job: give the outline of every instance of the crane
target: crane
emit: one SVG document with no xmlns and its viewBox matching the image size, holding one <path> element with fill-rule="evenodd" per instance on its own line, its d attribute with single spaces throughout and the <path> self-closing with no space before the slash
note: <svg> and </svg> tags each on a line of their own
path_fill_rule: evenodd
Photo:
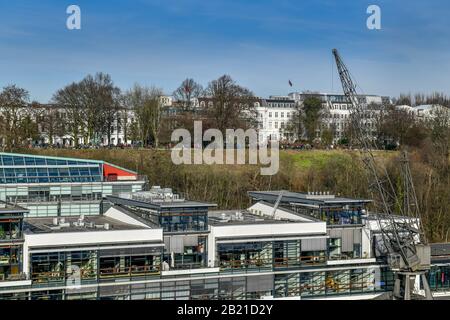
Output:
<svg viewBox="0 0 450 320">
<path fill-rule="evenodd" d="M 433 299 L 425 273 L 429 270 L 430 250 L 420 217 L 420 212 L 411 174 L 408 155 L 406 151 L 402 151 L 402 174 L 404 182 L 404 206 L 398 210 L 400 214 L 396 216 L 394 205 L 398 199 L 395 186 L 391 180 L 384 164 L 377 162 L 372 151 L 376 146 L 376 142 L 373 138 L 366 121 L 369 110 L 361 101 L 357 93 L 356 83 L 353 79 L 337 50 L 333 49 L 333 54 L 344 93 L 351 103 L 350 114 L 350 124 L 359 145 L 364 166 L 368 175 L 369 185 L 378 198 L 374 202 L 375 208 L 383 214 L 375 214 L 381 234 L 383 253 L 395 278 L 393 294 L 394 299 L 410 300 L 413 296 L 411 283 L 418 277 L 422 282 L 426 299 Z"/>
</svg>

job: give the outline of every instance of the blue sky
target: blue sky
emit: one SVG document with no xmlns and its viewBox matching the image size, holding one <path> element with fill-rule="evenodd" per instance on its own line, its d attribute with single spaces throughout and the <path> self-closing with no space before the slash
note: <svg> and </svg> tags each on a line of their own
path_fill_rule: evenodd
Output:
<svg viewBox="0 0 450 320">
<path fill-rule="evenodd" d="M 124 90 L 136 83 L 159 86 L 169 94 L 187 77 L 191 77 L 204 85 L 221 75 L 227 73 L 259 96 L 282 95 L 294 90 L 317 90 L 325 92 L 341 92 L 331 55 L 331 48 L 337 47 L 364 92 L 393 96 L 403 92 L 430 92 L 435 90 L 449 93 L 450 81 L 450 2 L 446 0 L 419 1 L 307 0 L 115 0 L 104 1 L 84 0 L 20 0 L 14 1 L 0 0 L 0 86 L 14 83 L 29 90 L 32 99 L 46 103 L 56 90 L 71 82 L 81 80 L 86 74 L 101 71 L 110 73 L 117 85 Z M 81 6 L 82 29 L 70 31 L 66 27 L 66 9 L 71 3 Z M 367 8 L 371 4 L 380 5 L 382 15 L 382 29 L 374 31 L 366 28 Z M 294 83 L 294 89 L 288 86 L 289 79 Z"/>
</svg>

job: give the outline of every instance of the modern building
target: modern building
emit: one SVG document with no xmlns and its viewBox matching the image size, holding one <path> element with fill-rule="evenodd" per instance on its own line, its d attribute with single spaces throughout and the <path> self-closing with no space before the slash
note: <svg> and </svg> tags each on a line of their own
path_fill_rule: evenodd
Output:
<svg viewBox="0 0 450 320">
<path fill-rule="evenodd" d="M 46 217 L 90 215 L 97 215 L 107 210 L 109 204 L 106 200 L 106 196 L 120 193 L 141 191 L 146 183 L 146 179 L 135 172 L 103 161 L 82 159 L 7 153 L 0 153 L 0 200 L 27 208 L 26 217 Z"/>
<path fill-rule="evenodd" d="M 216 210 L 214 204 L 188 200 L 166 188 L 153 187 L 150 191 L 126 192 L 107 196 L 112 206 L 103 214 L 62 217 L 28 217 L 26 208 L 7 206 L 0 211 L 0 221 L 14 220 L 4 228 L 7 242 L 0 240 L 2 246 L 0 289 L 0 299 L 113 299 L 117 300 L 154 299 L 172 300 L 190 299 L 370 299 L 379 297 L 392 289 L 393 277 L 386 264 L 375 256 L 374 243 L 375 234 L 371 227 L 365 207 L 369 201 L 336 197 L 329 194 L 284 192 L 278 207 L 273 209 L 280 192 L 248 192 L 253 204 L 246 210 Z M 441 260 L 429 275 L 437 281 L 429 282 L 444 295 L 450 262 Z"/>
<path fill-rule="evenodd" d="M 429 273 L 429 283 L 431 288 L 434 292 L 434 296 L 439 297 L 443 296 L 447 296 L 450 291 L 450 243 L 436 243 L 431 245 L 431 260 L 432 266 Z"/>
<path fill-rule="evenodd" d="M 11 280 L 21 280 L 22 267 L 23 263 L 22 258 L 22 253 L 23 237 L 22 233 L 23 227 L 23 218 L 27 211 L 26 209 L 19 207 L 10 205 L 4 202 L 0 202 L 0 281 Z"/>
</svg>

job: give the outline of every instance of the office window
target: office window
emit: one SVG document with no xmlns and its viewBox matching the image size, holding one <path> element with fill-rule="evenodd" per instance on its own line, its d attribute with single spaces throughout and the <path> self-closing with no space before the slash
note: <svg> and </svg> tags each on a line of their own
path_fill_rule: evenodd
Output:
<svg viewBox="0 0 450 320">
<path fill-rule="evenodd" d="M 341 257 L 341 239 L 339 238 L 331 238 L 329 239 L 328 240 L 328 244 L 329 258 L 332 259 L 340 259 Z"/>
<path fill-rule="evenodd" d="M 325 294 L 325 272 L 306 272 L 300 274 L 300 286 L 301 296 L 319 296 Z"/>
</svg>

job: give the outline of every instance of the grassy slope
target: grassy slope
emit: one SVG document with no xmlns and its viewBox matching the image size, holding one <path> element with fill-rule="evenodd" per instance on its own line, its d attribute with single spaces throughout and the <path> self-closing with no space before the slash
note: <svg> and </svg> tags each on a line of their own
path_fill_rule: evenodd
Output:
<svg viewBox="0 0 450 320">
<path fill-rule="evenodd" d="M 329 191 L 337 195 L 359 198 L 371 198 L 359 152 L 340 150 L 280 151 L 280 170 L 276 176 L 261 176 L 259 167 L 252 165 L 173 165 L 170 156 L 170 151 L 105 149 L 97 150 L 15 150 L 23 153 L 104 160 L 139 172 L 148 176 L 150 184 L 171 187 L 176 191 L 184 193 L 190 199 L 216 203 L 221 208 L 231 209 L 248 207 L 249 203 L 247 190 L 278 190 L 283 189 L 302 192 L 309 191 Z M 450 219 L 448 213 L 450 194 L 449 181 L 444 179 L 432 168 L 413 154 L 412 170 L 419 202 L 430 239 L 437 241 L 445 240 L 450 232 Z M 379 151 L 375 153 L 375 158 L 388 162 L 390 166 L 397 161 L 387 161 L 395 158 L 399 153 Z M 400 195 L 402 184 L 397 175 L 394 181 Z"/>
</svg>

